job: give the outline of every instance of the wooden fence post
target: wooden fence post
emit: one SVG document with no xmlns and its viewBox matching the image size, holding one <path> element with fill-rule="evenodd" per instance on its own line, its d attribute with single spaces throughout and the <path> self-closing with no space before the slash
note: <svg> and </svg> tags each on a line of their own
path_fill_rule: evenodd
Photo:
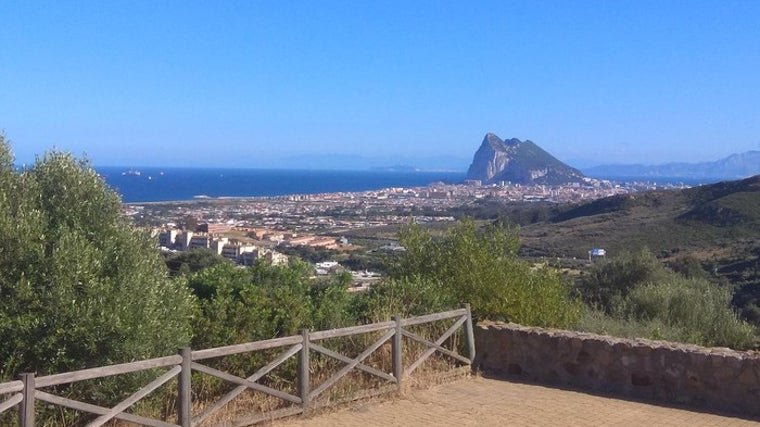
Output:
<svg viewBox="0 0 760 427">
<path fill-rule="evenodd" d="M 20 427 L 34 427 L 35 423 L 35 391 L 36 387 L 35 382 L 35 373 L 24 373 L 19 376 L 24 385 L 23 394 L 23 399 L 19 407 L 19 423 Z"/>
<path fill-rule="evenodd" d="M 182 358 L 181 369 L 178 379 L 178 424 L 182 427 L 191 427 L 191 369 L 191 349 L 188 347 L 180 349 L 180 354 Z"/>
<path fill-rule="evenodd" d="M 309 412 L 311 403 L 310 400 L 310 385 L 309 372 L 310 346 L 309 329 L 302 329 L 301 333 L 303 338 L 302 344 L 302 348 L 299 354 L 298 373 L 298 384 L 299 394 L 302 401 L 303 413 L 306 414 Z"/>
<path fill-rule="evenodd" d="M 393 376 L 395 377 L 399 390 L 401 389 L 404 369 L 403 368 L 403 355 L 402 340 L 403 336 L 402 333 L 401 316 L 395 315 L 391 317 L 395 324 L 395 333 L 392 342 L 392 362 Z"/>
<path fill-rule="evenodd" d="M 466 337 L 468 348 L 468 355 L 470 360 L 471 366 L 474 362 L 476 354 L 475 340 L 474 337 L 473 323 L 470 304 L 466 303 L 464 307 L 467 313 L 466 314 L 467 318 L 465 323 L 466 333 Z"/>
</svg>

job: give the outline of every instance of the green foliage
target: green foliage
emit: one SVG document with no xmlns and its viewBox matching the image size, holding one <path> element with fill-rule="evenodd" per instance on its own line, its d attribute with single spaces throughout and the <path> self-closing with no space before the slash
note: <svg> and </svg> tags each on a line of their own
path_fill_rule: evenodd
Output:
<svg viewBox="0 0 760 427">
<path fill-rule="evenodd" d="M 171 276 L 185 275 L 203 270 L 214 266 L 221 263 L 232 263 L 211 249 L 201 248 L 190 249 L 192 250 L 175 253 L 164 253 L 164 261 L 168 269 Z"/>
<path fill-rule="evenodd" d="M 737 288 L 733 296 L 732 303 L 739 311 L 743 319 L 748 321 L 755 325 L 760 325 L 760 282 L 750 282 Z M 758 267 L 760 267 L 760 260 L 757 260 Z"/>
<path fill-rule="evenodd" d="M 392 307 L 407 298 L 411 307 L 429 306 L 429 311 L 459 306 L 465 302 L 470 302 L 475 316 L 495 320 L 507 320 L 530 325 L 557 326 L 570 326 L 580 310 L 578 302 L 572 299 L 554 271 L 543 265 L 534 266 L 516 259 L 519 242 L 516 232 L 500 223 L 489 225 L 480 231 L 473 220 L 465 219 L 438 238 L 415 224 L 410 226 L 400 234 L 400 242 L 406 249 L 392 270 L 393 281 L 382 285 L 390 289 L 377 291 L 372 295 L 382 300 L 375 306 L 383 306 L 383 298 L 387 299 L 386 304 Z"/>
<path fill-rule="evenodd" d="M 355 311 L 363 323 L 369 323 L 389 320 L 390 316 L 397 315 L 404 317 L 409 317 L 443 311 L 450 309 L 453 305 L 447 296 L 443 294 L 441 284 L 429 278 L 414 276 L 395 279 L 389 279 L 378 285 L 371 287 L 369 291 L 358 299 Z"/>
<path fill-rule="evenodd" d="M 345 326 L 356 325 L 356 320 L 353 306 L 354 302 L 354 296 L 348 292 L 348 288 L 354 280 L 349 272 L 343 272 L 311 286 L 309 297 L 312 303 L 312 312 L 311 317 L 312 327 L 316 330 L 322 330 Z"/>
<path fill-rule="evenodd" d="M 222 263 L 189 276 L 188 285 L 200 298 L 201 315 L 195 319 L 193 348 L 203 348 L 266 339 L 296 334 L 303 328 L 315 329 L 327 329 L 352 323 L 351 312 L 351 297 L 347 290 L 346 276 L 340 275 L 321 283 L 314 283 L 310 278 L 310 265 L 299 262 L 286 266 L 270 266 L 259 264 L 251 268 L 240 268 L 228 263 Z"/>
<path fill-rule="evenodd" d="M 3 242 L 0 250 L 0 382 L 24 371 L 43 375 L 142 359 L 174 353 L 190 341 L 190 318 L 194 305 L 191 293 L 180 283 L 171 282 L 166 276 L 164 265 L 148 236 L 132 227 L 122 214 L 119 196 L 107 187 L 86 161 L 77 160 L 65 153 L 51 152 L 38 159 L 32 167 L 19 172 L 14 170 L 8 145 L 0 135 L 0 238 Z M 81 397 L 106 405 L 119 401 L 144 384 L 146 372 L 58 387 L 56 393 L 74 398 Z M 40 425 L 75 425 L 78 419 L 73 413 L 50 411 L 45 408 L 37 415 Z"/>
<path fill-rule="evenodd" d="M 707 346 L 725 346 L 742 349 L 751 347 L 754 339 L 754 328 L 740 320 L 730 306 L 731 294 L 729 289 L 720 287 L 702 279 L 675 278 L 667 282 L 644 285 L 633 290 L 620 306 L 621 316 L 641 321 L 660 320 L 667 326 L 677 328 L 682 331 L 677 341 L 701 344 Z"/>
<path fill-rule="evenodd" d="M 35 371 L 40 375 L 139 359 L 176 352 L 177 348 L 187 344 L 190 338 L 189 318 L 192 310 L 192 297 L 185 287 L 168 279 L 162 262 L 148 237 L 134 229 L 121 215 L 121 205 L 118 195 L 108 188 L 86 161 L 79 161 L 64 153 L 52 152 L 37 160 L 33 167 L 19 173 L 13 170 L 8 145 L 0 139 L 0 239 L 4 242 L 0 252 L 0 345 L 0 378 L 5 379 L 18 372 Z"/>
<path fill-rule="evenodd" d="M 621 298 L 625 298 L 629 292 L 637 286 L 646 283 L 656 283 L 666 280 L 674 274 L 665 267 L 646 248 L 637 252 L 624 253 L 611 260 L 601 260 L 583 280 L 579 290 L 587 303 L 600 308 L 609 313 L 612 308 Z"/>
<path fill-rule="evenodd" d="M 363 254 L 359 253 L 351 253 L 348 258 L 338 262 L 344 267 L 354 271 L 361 271 L 366 270 L 378 272 L 382 272 L 386 270 L 388 254 L 379 251 L 366 253 Z"/>
<path fill-rule="evenodd" d="M 228 263 L 221 263 L 184 278 L 200 298 L 200 315 L 195 318 L 193 348 L 208 348 L 299 334 L 300 329 L 321 330 L 344 326 L 355 323 L 351 313 L 352 295 L 347 292 L 348 278 L 344 275 L 339 275 L 322 282 L 316 282 L 310 278 L 311 266 L 301 262 L 295 262 L 287 266 L 271 266 L 259 264 L 251 268 L 241 268 Z M 252 367 L 261 366 L 277 356 L 263 352 L 254 352 L 230 356 L 208 362 L 216 368 L 240 376 L 250 375 Z M 276 377 L 267 381 L 285 381 L 276 387 L 292 386 L 296 362 L 292 360 L 278 370 Z M 222 390 L 223 384 L 203 376 L 197 380 L 203 396 L 212 395 Z"/>
<path fill-rule="evenodd" d="M 334 258 L 338 252 L 332 249 L 318 248 L 306 245 L 299 245 L 301 246 L 286 247 L 282 247 L 277 250 L 290 257 L 295 256 L 306 262 L 316 263 L 330 260 Z"/>
<path fill-rule="evenodd" d="M 580 322 L 580 329 L 596 332 L 633 337 L 644 337 L 691 343 L 708 346 L 727 346 L 739 349 L 751 348 L 754 344 L 755 332 L 751 326 L 740 320 L 731 307 L 731 289 L 711 283 L 704 277 L 702 271 L 694 261 L 687 260 L 683 262 L 683 276 L 663 266 L 650 252 L 642 251 L 634 254 L 627 254 L 617 259 L 599 265 L 585 282 L 582 290 L 595 309 L 589 309 Z"/>
<path fill-rule="evenodd" d="M 689 278 L 697 278 L 708 279 L 709 275 L 703 266 L 701 262 L 692 256 L 683 256 L 668 263 L 669 268 L 683 276 Z"/>
</svg>

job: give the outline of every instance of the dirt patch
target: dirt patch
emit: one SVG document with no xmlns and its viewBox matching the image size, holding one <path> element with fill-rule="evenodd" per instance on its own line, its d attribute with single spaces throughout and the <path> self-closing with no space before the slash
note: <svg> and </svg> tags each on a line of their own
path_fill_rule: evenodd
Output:
<svg viewBox="0 0 760 427">
<path fill-rule="evenodd" d="M 758 426 L 759 422 L 737 418 L 605 397 L 535 385 L 516 383 L 475 377 L 437 386 L 424 390 L 413 390 L 390 400 L 366 402 L 344 409 L 310 418 L 298 418 L 273 422 L 271 426 L 282 427 L 416 426 L 425 425 L 449 427 L 470 426 L 502 426 L 507 425 L 528 426 L 649 425 L 655 420 L 658 426 Z"/>
</svg>

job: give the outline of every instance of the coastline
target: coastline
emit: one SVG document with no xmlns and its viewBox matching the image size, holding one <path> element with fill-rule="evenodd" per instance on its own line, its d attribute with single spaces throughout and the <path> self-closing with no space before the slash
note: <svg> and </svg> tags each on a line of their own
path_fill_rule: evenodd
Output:
<svg viewBox="0 0 760 427">
<path fill-rule="evenodd" d="M 278 169 L 163 168 L 95 168 L 109 186 L 121 195 L 124 204 L 159 203 L 223 200 L 253 200 L 277 197 L 291 197 L 321 194 L 350 193 L 366 191 L 377 191 L 389 188 L 408 188 L 423 187 L 435 182 L 450 184 L 463 182 L 465 172 L 416 172 L 295 170 Z"/>
</svg>

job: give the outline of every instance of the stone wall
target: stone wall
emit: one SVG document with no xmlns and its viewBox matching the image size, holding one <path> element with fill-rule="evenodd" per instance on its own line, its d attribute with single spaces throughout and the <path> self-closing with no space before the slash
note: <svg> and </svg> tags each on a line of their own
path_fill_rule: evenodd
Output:
<svg viewBox="0 0 760 427">
<path fill-rule="evenodd" d="M 625 339 L 586 333 L 528 327 L 512 324 L 482 322 L 474 329 L 477 352 L 475 367 L 486 375 L 513 378 L 546 384 L 563 385 L 586 390 L 688 405 L 755 416 L 760 414 L 760 355 L 756 352 L 741 352 L 723 348 L 711 348 L 642 339 Z"/>
</svg>

